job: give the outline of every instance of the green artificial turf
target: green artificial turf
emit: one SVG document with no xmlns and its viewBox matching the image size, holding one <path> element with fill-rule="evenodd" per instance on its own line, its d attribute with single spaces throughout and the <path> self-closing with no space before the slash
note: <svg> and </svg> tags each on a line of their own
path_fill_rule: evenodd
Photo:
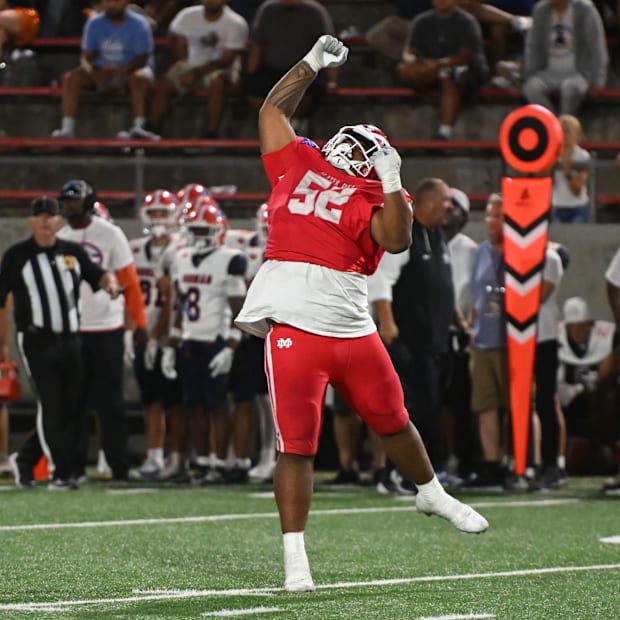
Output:
<svg viewBox="0 0 620 620">
<path fill-rule="evenodd" d="M 76 492 L 50 492 L 43 488 L 31 490 L 4 490 L 0 495 L 0 618 L 137 619 L 228 617 L 268 619 L 350 619 L 490 618 L 524 620 L 563 619 L 620 620 L 620 545 L 600 542 L 601 537 L 620 536 L 620 498 L 605 498 L 599 493 L 600 479 L 573 479 L 562 492 L 458 496 L 478 507 L 491 523 L 490 531 L 480 536 L 462 535 L 441 519 L 415 514 L 413 501 L 377 495 L 372 489 L 336 490 L 318 484 L 306 533 L 306 545 L 317 589 L 316 593 L 293 594 L 282 592 L 281 540 L 274 500 L 267 485 L 244 485 L 214 488 L 197 488 L 141 485 L 149 492 L 135 494 L 136 486 L 114 492 L 102 483 L 89 483 Z M 35 523 L 47 526 L 34 529 L 19 529 Z M 76 524 L 72 527 L 53 527 L 49 524 Z M 130 524 L 132 519 L 156 522 Z"/>
</svg>

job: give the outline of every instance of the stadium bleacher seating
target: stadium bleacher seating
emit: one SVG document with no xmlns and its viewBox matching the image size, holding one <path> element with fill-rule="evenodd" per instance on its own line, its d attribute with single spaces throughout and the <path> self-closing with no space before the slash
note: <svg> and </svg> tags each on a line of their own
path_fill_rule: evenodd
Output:
<svg viewBox="0 0 620 620">
<path fill-rule="evenodd" d="M 78 120 L 78 140 L 52 140 L 47 137 L 59 119 L 62 73 L 76 64 L 80 43 L 80 38 L 38 38 L 31 46 L 42 63 L 53 66 L 52 78 L 42 85 L 18 86 L 0 85 L 0 120 L 0 129 L 10 135 L 0 139 L 0 213 L 17 213 L 31 197 L 56 187 L 58 175 L 85 176 L 94 180 L 104 201 L 119 209 L 129 207 L 143 190 L 162 185 L 177 187 L 188 180 L 183 167 L 196 174 L 208 185 L 237 184 L 239 192 L 218 197 L 237 217 L 242 217 L 268 194 L 258 155 L 255 120 L 240 97 L 232 97 L 224 125 L 226 140 L 195 140 L 202 104 L 201 92 L 179 101 L 168 122 L 166 134 L 176 137 L 155 142 L 119 141 L 111 137 L 127 123 L 128 107 L 126 97 L 86 94 Z M 342 72 L 341 86 L 324 102 L 310 133 L 320 142 L 345 122 L 375 122 L 386 129 L 403 155 L 403 174 L 406 183 L 431 173 L 465 189 L 471 197 L 473 208 L 480 208 L 489 192 L 497 189 L 504 168 L 496 137 L 503 116 L 522 102 L 519 89 L 482 88 L 474 112 L 464 114 L 464 130 L 456 132 L 458 139 L 447 142 L 427 139 L 436 112 L 433 97 L 395 84 L 394 78 L 378 65 L 362 34 L 367 27 L 392 11 L 392 4 L 383 0 L 357 0 L 357 11 L 353 17 L 347 0 L 326 0 L 338 31 L 351 30 L 355 33 L 346 39 L 352 51 L 351 71 Z M 620 103 L 620 88 L 613 87 L 590 99 L 586 105 L 584 125 L 587 140 L 584 146 L 595 155 L 594 194 L 596 207 L 606 208 L 620 203 L 620 193 L 611 161 L 620 149 L 620 141 L 608 139 L 620 133 L 615 111 Z M 156 54 L 165 59 L 168 52 L 167 39 L 156 39 Z M 620 42 L 610 38 L 607 43 L 614 49 Z M 97 110 L 107 122 L 96 119 Z M 352 18 L 356 27 L 350 30 Z M 121 216 L 132 213 L 122 210 Z"/>
</svg>

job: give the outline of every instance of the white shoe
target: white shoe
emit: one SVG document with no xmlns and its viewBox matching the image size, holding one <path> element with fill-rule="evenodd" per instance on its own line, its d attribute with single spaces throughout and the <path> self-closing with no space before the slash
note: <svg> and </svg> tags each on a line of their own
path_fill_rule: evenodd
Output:
<svg viewBox="0 0 620 620">
<path fill-rule="evenodd" d="M 75 133 L 71 131 L 65 130 L 61 128 L 54 130 L 51 135 L 52 138 L 56 138 L 71 139 L 75 138 Z"/>
<path fill-rule="evenodd" d="M 275 467 L 275 461 L 270 463 L 259 463 L 254 467 L 249 470 L 248 475 L 250 480 L 255 481 L 261 482 L 265 482 L 273 480 L 273 478 Z"/>
<path fill-rule="evenodd" d="M 513 16 L 511 20 L 511 25 L 513 29 L 517 32 L 521 33 L 525 33 L 530 30 L 533 24 L 533 18 L 530 16 Z"/>
<path fill-rule="evenodd" d="M 132 139 L 139 139 L 146 140 L 157 141 L 161 140 L 161 136 L 155 132 L 149 131 L 141 127 L 133 127 L 129 130 L 129 134 Z"/>
<path fill-rule="evenodd" d="M 96 467 L 96 471 L 101 477 L 110 478 L 112 477 L 112 471 L 106 459 L 105 454 L 103 450 L 99 450 L 98 455 L 98 461 Z"/>
<path fill-rule="evenodd" d="M 310 571 L 306 553 L 296 553 L 294 554 L 285 555 L 284 559 L 285 577 L 284 590 L 288 592 L 310 592 L 315 590 L 315 586 Z"/>
<path fill-rule="evenodd" d="M 459 501 L 447 493 L 442 496 L 430 499 L 416 495 L 416 510 L 423 514 L 440 516 L 448 521 L 459 530 L 466 533 L 482 533 L 490 527 L 488 521 L 471 507 Z"/>
<path fill-rule="evenodd" d="M 170 480 L 177 477 L 182 476 L 184 473 L 186 476 L 186 469 L 183 462 L 171 462 L 164 466 L 160 473 L 159 478 L 161 480 Z"/>
<path fill-rule="evenodd" d="M 153 459 L 147 458 L 139 468 L 133 468 L 129 470 L 129 478 L 135 480 L 155 480 L 159 479 L 163 469 L 163 467 Z"/>
</svg>

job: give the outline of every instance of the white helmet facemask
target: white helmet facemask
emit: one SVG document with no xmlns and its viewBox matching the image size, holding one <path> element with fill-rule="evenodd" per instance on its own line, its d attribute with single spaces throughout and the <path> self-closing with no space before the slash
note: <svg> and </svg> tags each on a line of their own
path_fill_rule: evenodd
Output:
<svg viewBox="0 0 620 620">
<path fill-rule="evenodd" d="M 368 177 L 374 168 L 370 158 L 380 149 L 389 147 L 389 142 L 381 130 L 374 126 L 368 124 L 342 127 L 322 148 L 322 152 L 325 158 L 330 164 L 352 176 Z M 358 149 L 362 156 L 361 160 L 353 159 L 354 149 Z"/>
</svg>

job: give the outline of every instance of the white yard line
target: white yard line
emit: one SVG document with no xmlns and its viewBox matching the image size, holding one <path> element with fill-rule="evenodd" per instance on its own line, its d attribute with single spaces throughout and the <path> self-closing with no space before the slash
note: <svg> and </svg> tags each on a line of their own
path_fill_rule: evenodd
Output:
<svg viewBox="0 0 620 620">
<path fill-rule="evenodd" d="M 55 601 L 1 604 L 0 611 L 57 611 L 61 608 L 81 606 L 129 603 L 162 600 L 174 600 L 194 598 L 246 596 L 273 594 L 284 594 L 281 587 L 266 588 L 219 590 L 174 590 L 139 591 L 133 596 L 112 598 Z M 470 580 L 522 576 L 609 570 L 620 570 L 620 563 L 583 566 L 565 566 L 480 573 L 445 575 L 432 575 L 416 577 L 322 584 L 317 585 L 317 590 L 328 590 L 402 585 L 418 583 Z"/>
<path fill-rule="evenodd" d="M 86 528 L 151 525 L 161 525 L 179 523 L 198 523 L 271 518 L 278 518 L 276 511 L 265 513 L 252 513 L 209 515 L 189 517 L 180 517 L 95 521 L 9 525 L 0 526 L 0 532 L 7 531 L 22 531 L 56 529 Z M 412 506 L 393 506 L 389 507 L 378 507 L 311 510 L 311 517 L 320 516 L 362 514 L 412 511 Z M 571 498 L 566 499 L 529 501 L 490 502 L 470 503 L 475 507 L 508 507 L 513 508 L 517 507 L 554 506 L 577 503 L 579 500 Z"/>
<path fill-rule="evenodd" d="M 418 620 L 474 620 L 491 619 L 497 617 L 493 614 L 489 614 L 484 613 L 480 614 L 452 614 L 448 615 L 427 617 L 427 616 L 418 618 Z"/>
<path fill-rule="evenodd" d="M 241 609 L 227 609 L 211 612 L 206 612 L 201 615 L 204 617 L 235 617 L 247 615 L 250 615 L 282 611 L 282 609 L 275 607 L 255 607 L 257 608 Z"/>
<path fill-rule="evenodd" d="M 604 543 L 615 544 L 620 544 L 620 535 L 616 535 L 618 536 L 613 536 L 600 538 L 600 542 Z"/>
</svg>

